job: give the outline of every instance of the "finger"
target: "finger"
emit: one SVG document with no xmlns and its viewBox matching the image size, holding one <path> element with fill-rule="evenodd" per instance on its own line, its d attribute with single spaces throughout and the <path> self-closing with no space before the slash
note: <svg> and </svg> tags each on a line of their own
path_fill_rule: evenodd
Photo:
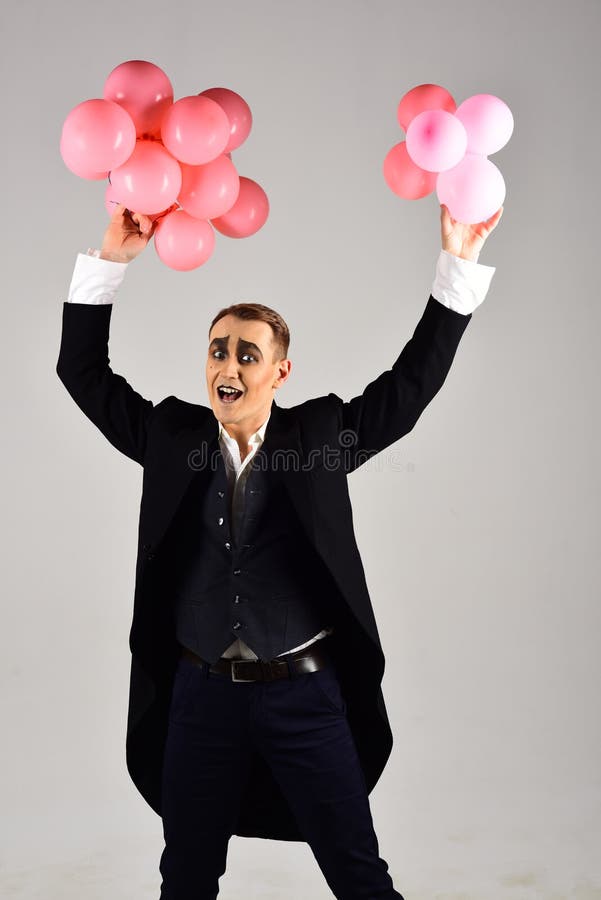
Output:
<svg viewBox="0 0 601 900">
<path fill-rule="evenodd" d="M 442 230 L 445 235 L 451 232 L 453 228 L 456 223 L 449 212 L 448 208 L 445 204 L 441 204 L 441 226 Z"/>
<path fill-rule="evenodd" d="M 456 219 L 451 215 L 450 211 L 446 205 L 444 205 L 444 207 L 446 214 L 447 220 L 451 227 L 454 227 L 457 223 L 457 219 Z"/>
<path fill-rule="evenodd" d="M 138 213 L 132 213 L 131 217 L 133 222 L 137 225 L 140 233 L 144 234 L 148 234 L 150 231 L 152 223 L 150 217 L 144 214 Z"/>
<path fill-rule="evenodd" d="M 503 206 L 501 206 L 484 224 L 488 226 L 495 224 L 501 217 L 503 213 Z"/>
</svg>

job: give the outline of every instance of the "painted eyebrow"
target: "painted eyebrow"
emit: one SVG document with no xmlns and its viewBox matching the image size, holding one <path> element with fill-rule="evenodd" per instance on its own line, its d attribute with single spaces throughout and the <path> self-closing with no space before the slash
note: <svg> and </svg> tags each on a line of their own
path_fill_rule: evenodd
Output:
<svg viewBox="0 0 601 900">
<path fill-rule="evenodd" d="M 227 342 L 230 336 L 228 335 L 224 337 L 214 338 L 209 345 L 209 351 L 213 346 L 221 348 L 227 348 Z M 263 355 L 259 347 L 253 342 L 246 341 L 240 338 L 238 340 L 238 347 L 249 348 L 254 349 L 258 354 L 263 359 Z"/>
</svg>

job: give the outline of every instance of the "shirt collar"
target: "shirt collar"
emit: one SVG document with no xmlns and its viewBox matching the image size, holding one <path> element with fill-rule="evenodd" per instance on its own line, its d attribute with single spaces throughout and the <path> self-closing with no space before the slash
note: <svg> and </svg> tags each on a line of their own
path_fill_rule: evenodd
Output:
<svg viewBox="0 0 601 900">
<path fill-rule="evenodd" d="M 249 443 L 263 443 L 266 428 L 270 418 L 271 412 L 270 413 L 265 421 L 249 439 Z M 227 444 L 232 445 L 237 443 L 237 441 L 229 435 L 219 420 L 218 420 L 218 436 L 219 438 L 223 437 Z"/>
</svg>

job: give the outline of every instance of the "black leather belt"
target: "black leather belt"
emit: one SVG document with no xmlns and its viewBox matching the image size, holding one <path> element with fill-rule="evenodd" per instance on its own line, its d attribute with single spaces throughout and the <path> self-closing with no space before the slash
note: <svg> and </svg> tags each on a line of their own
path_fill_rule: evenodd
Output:
<svg viewBox="0 0 601 900">
<path fill-rule="evenodd" d="M 323 646 L 324 639 L 319 639 L 307 647 L 268 661 L 232 659 L 223 656 L 214 664 L 209 664 L 187 647 L 182 647 L 182 655 L 201 667 L 209 665 L 209 672 L 227 674 L 234 681 L 269 681 L 291 677 L 290 667 L 297 674 L 312 672 L 331 664 L 332 660 L 328 652 Z"/>
</svg>

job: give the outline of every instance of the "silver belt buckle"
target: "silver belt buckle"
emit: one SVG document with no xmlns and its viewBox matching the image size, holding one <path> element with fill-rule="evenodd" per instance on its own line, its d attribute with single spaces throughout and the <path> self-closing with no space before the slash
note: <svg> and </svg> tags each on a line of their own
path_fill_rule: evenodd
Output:
<svg viewBox="0 0 601 900">
<path fill-rule="evenodd" d="M 242 663 L 253 662 L 253 660 L 233 660 L 232 658 L 231 662 L 232 670 L 231 668 L 232 677 L 232 681 L 241 682 L 245 682 L 254 681 L 257 679 L 251 678 L 242 678 L 236 676 L 236 666 Z"/>
</svg>

